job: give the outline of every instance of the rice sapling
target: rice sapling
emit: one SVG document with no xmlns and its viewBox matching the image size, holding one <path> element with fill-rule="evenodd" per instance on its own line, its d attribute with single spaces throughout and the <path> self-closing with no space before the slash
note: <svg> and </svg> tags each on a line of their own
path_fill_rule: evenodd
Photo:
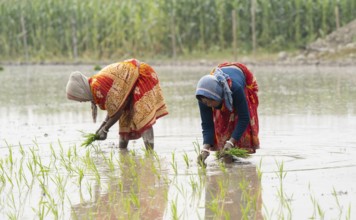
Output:
<svg viewBox="0 0 356 220">
<path fill-rule="evenodd" d="M 246 158 L 250 156 L 247 150 L 238 148 L 233 148 L 223 151 L 217 151 L 216 154 L 217 159 L 225 158 L 223 157 L 225 156 L 232 156 L 232 157 L 229 157 L 232 159 L 233 156 L 236 157 L 241 158 Z"/>
<path fill-rule="evenodd" d="M 81 145 L 83 147 L 87 147 L 92 144 L 95 140 L 98 140 L 99 136 L 98 134 L 90 133 L 86 133 L 82 132 L 82 136 L 86 139 L 85 140 Z"/>
</svg>

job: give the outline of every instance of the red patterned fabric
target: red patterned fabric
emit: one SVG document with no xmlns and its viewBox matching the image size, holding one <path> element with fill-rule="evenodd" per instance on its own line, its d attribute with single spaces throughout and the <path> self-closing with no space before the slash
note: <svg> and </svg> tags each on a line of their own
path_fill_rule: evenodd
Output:
<svg viewBox="0 0 356 220">
<path fill-rule="evenodd" d="M 97 74 L 90 78 L 89 82 L 95 103 L 103 110 L 107 110 L 110 117 L 120 110 L 123 110 L 119 120 L 119 133 L 123 138 L 127 140 L 140 138 L 142 133 L 153 125 L 158 118 L 168 114 L 167 108 L 162 93 L 157 75 L 153 68 L 147 64 L 133 59 L 121 62 L 112 64 L 104 68 Z"/>
<path fill-rule="evenodd" d="M 258 114 L 257 110 L 259 102 L 257 94 L 258 90 L 257 82 L 254 76 L 245 65 L 240 63 L 235 62 L 233 63 L 223 63 L 218 66 L 219 68 L 230 66 L 235 66 L 241 69 L 245 76 L 246 82 L 245 92 L 250 116 L 250 123 L 240 139 L 235 145 L 235 147 L 242 148 L 247 150 L 251 153 L 255 153 L 256 149 L 258 149 L 260 145 L 258 135 L 259 131 L 259 127 Z M 232 133 L 235 128 L 238 121 L 238 117 L 236 111 L 231 112 L 226 108 L 224 102 L 222 108 L 219 110 L 213 110 L 214 123 L 215 129 L 215 150 L 219 150 L 223 148 L 226 141 L 230 138 Z M 229 83 L 230 88 L 232 83 Z"/>
</svg>

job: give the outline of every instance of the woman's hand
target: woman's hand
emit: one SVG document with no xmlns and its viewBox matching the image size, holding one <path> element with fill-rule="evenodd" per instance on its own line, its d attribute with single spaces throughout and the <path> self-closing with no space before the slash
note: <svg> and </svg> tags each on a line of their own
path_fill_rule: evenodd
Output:
<svg viewBox="0 0 356 220">
<path fill-rule="evenodd" d="M 203 166 L 207 165 L 205 163 L 205 161 L 210 154 L 209 150 L 208 150 L 210 147 L 210 145 L 204 145 L 204 148 L 203 149 L 197 158 L 197 161 L 199 165 Z"/>
<path fill-rule="evenodd" d="M 223 159 L 225 163 L 231 163 L 232 161 L 232 156 L 226 152 L 234 147 L 234 143 L 231 138 L 230 140 L 227 140 L 225 144 L 223 149 L 219 152 L 219 156 L 218 157 Z"/>
<path fill-rule="evenodd" d="M 105 127 L 101 127 L 96 133 L 98 136 L 97 140 L 104 140 L 108 137 L 107 136 L 108 131 L 104 129 L 106 128 Z"/>
<path fill-rule="evenodd" d="M 199 156 L 197 157 L 197 161 L 199 165 L 205 165 L 205 161 L 209 155 L 209 152 L 201 152 Z"/>
<path fill-rule="evenodd" d="M 102 123 L 96 132 L 97 134 L 100 130 L 101 129 L 107 124 L 107 122 L 108 118 L 109 119 L 108 115 L 106 118 Z"/>
<path fill-rule="evenodd" d="M 232 138 L 230 138 L 230 139 L 226 141 L 224 146 L 223 151 L 226 151 L 232 148 L 234 148 L 235 144 L 235 140 Z"/>
<path fill-rule="evenodd" d="M 229 157 L 229 156 L 226 152 L 232 148 L 234 147 L 234 143 L 230 140 L 232 139 L 226 141 L 223 149 L 221 151 L 220 149 L 219 156 L 217 157 L 222 158 Z"/>
</svg>

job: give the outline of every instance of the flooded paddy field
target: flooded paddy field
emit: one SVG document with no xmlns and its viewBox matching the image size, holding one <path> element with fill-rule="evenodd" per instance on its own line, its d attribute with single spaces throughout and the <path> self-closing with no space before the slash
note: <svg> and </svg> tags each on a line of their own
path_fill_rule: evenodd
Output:
<svg viewBox="0 0 356 220">
<path fill-rule="evenodd" d="M 200 77 L 210 71 L 210 67 L 169 67 L 153 66 L 158 74 L 169 110 L 169 115 L 158 120 L 154 127 L 155 137 L 155 152 L 144 152 L 142 139 L 131 141 L 127 151 L 118 149 L 117 126 L 112 127 L 106 141 L 98 141 L 88 148 L 80 147 L 84 139 L 81 132 L 94 133 L 105 116 L 105 112 L 99 110 L 97 125 L 92 122 L 90 104 L 73 102 L 66 99 L 65 88 L 70 72 L 78 70 L 89 76 L 95 73 L 92 66 L 48 66 L 6 66 L 0 73 L 1 86 L 0 93 L 0 219 L 203 219 L 353 219 L 356 215 L 356 67 L 249 66 L 259 82 L 259 112 L 261 149 L 250 157 L 231 164 L 219 163 L 213 154 L 208 157 L 206 169 L 199 167 L 195 161 L 202 142 L 199 111 L 194 94 L 196 84 Z"/>
</svg>

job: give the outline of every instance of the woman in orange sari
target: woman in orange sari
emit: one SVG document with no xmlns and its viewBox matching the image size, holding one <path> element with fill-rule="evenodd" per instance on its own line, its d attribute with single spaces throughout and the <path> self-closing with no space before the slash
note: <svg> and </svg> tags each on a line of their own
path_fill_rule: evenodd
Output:
<svg viewBox="0 0 356 220">
<path fill-rule="evenodd" d="M 96 122 L 97 106 L 103 110 L 107 110 L 107 114 L 106 118 L 96 132 L 99 140 L 106 140 L 108 132 L 112 125 L 119 121 L 119 148 L 127 148 L 129 140 L 138 139 L 142 136 L 146 149 L 154 149 L 154 139 L 153 126 L 157 119 L 168 114 L 167 109 L 156 72 L 147 64 L 134 59 L 124 60 L 126 61 L 111 64 L 105 67 L 98 73 L 88 78 L 79 72 L 73 72 L 70 76 L 66 89 L 68 99 L 81 102 L 89 100 L 92 104 L 92 113 L 94 122 Z"/>
<path fill-rule="evenodd" d="M 198 163 L 204 163 L 206 158 L 210 155 L 210 150 L 223 152 L 231 148 L 240 148 L 245 149 L 250 153 L 254 153 L 259 147 L 259 142 L 258 133 L 259 129 L 257 109 L 258 105 L 258 95 L 257 97 L 258 86 L 255 78 L 245 65 L 238 63 L 223 63 L 214 68 L 210 75 L 203 76 L 198 83 L 196 91 L 202 123 L 203 143 L 203 149 L 201 153 L 198 157 Z"/>
</svg>

